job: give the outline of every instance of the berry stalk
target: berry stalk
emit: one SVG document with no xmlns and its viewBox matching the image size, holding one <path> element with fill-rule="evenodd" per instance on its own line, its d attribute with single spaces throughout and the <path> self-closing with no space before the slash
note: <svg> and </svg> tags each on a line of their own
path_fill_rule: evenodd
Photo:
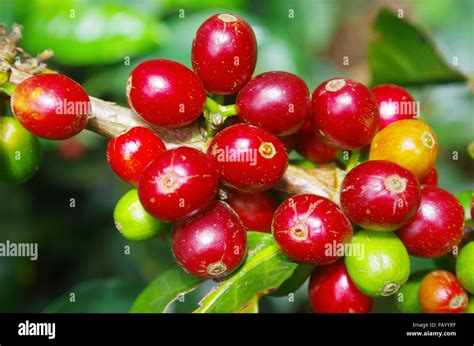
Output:
<svg viewBox="0 0 474 346">
<path fill-rule="evenodd" d="M 182 128 L 172 129 L 167 129 L 154 126 L 143 120 L 130 109 L 92 97 L 91 96 L 92 114 L 89 120 L 87 129 L 110 138 L 134 126 L 142 126 L 150 128 L 154 130 L 166 144 L 167 148 L 173 148 L 181 146 L 190 146 L 202 151 L 206 151 L 211 139 L 205 132 L 200 129 L 199 124 L 195 123 Z M 290 164 L 282 179 L 275 188 L 280 191 L 285 193 L 292 194 L 311 193 L 320 195 L 334 200 L 338 199 L 338 190 L 344 174 L 342 170 L 329 166 L 324 166 L 311 169 L 299 167 Z"/>
</svg>

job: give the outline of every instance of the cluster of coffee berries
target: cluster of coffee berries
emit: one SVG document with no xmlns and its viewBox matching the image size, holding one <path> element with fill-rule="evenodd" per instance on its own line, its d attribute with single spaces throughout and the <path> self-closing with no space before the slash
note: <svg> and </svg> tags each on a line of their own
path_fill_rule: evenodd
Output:
<svg viewBox="0 0 474 346">
<path fill-rule="evenodd" d="M 456 274 L 437 270 L 425 276 L 418 287 L 415 299 L 425 312 L 463 312 L 467 306 L 469 293 L 474 293 L 474 243 L 463 244 L 464 210 L 454 196 L 437 186 L 436 158 L 439 144 L 433 130 L 417 116 L 415 101 L 407 91 L 396 85 L 381 85 L 371 90 L 354 80 L 337 78 L 325 81 L 311 93 L 302 79 L 290 73 L 278 71 L 266 72 L 252 78 L 257 59 L 257 43 L 251 26 L 241 17 L 231 14 L 217 14 L 206 20 L 197 31 L 192 47 L 192 70 L 177 62 L 162 59 L 148 60 L 135 67 L 127 80 L 126 91 L 128 106 L 152 126 L 132 128 L 110 140 L 107 149 L 107 159 L 113 171 L 122 179 L 134 186 L 116 205 L 114 217 L 118 229 L 128 240 L 146 240 L 160 235 L 169 236 L 172 251 L 179 265 L 190 274 L 205 279 L 222 279 L 238 269 L 247 255 L 247 231 L 271 232 L 280 249 L 290 260 L 317 267 L 309 282 L 309 300 L 315 312 L 371 312 L 374 297 L 390 296 L 400 291 L 410 277 L 410 255 L 427 258 L 442 257 L 463 246 L 457 260 Z M 47 139 L 63 139 L 75 135 L 85 127 L 90 109 L 90 99 L 79 85 L 66 77 L 55 74 L 43 74 L 28 78 L 16 88 L 11 98 L 12 110 L 19 122 L 31 133 Z M 279 205 L 270 190 L 279 183 L 288 168 L 288 154 L 293 148 L 308 160 L 316 164 L 333 162 L 341 151 L 367 154 L 368 160 L 347 165 L 347 171 L 335 201 L 312 193 L 289 196 Z M 216 115 L 219 120 L 212 123 L 214 132 L 206 153 L 190 146 L 170 147 L 151 129 L 155 126 L 173 129 L 198 121 L 210 123 Z M 234 95 L 235 105 L 221 105 L 212 99 L 216 96 Z M 408 112 L 398 106 L 408 103 L 413 106 Z M 26 138 L 29 134 L 22 129 L 14 129 Z M 230 123 L 225 120 L 232 115 L 236 121 Z"/>
</svg>

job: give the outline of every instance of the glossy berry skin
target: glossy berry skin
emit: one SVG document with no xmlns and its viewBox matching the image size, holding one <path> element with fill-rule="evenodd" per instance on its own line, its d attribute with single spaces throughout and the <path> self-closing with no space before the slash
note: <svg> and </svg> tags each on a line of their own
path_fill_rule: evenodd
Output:
<svg viewBox="0 0 474 346">
<path fill-rule="evenodd" d="M 420 179 L 420 183 L 423 185 L 427 185 L 438 186 L 439 177 L 438 174 L 437 169 L 434 167 L 426 176 Z"/>
<path fill-rule="evenodd" d="M 203 110 L 206 97 L 205 90 L 202 83 L 196 75 L 189 69 L 185 66 L 177 62 L 163 59 L 154 59 L 140 63 L 131 73 L 127 82 L 127 100 L 130 107 L 144 119 L 155 125 L 168 128 L 175 128 L 184 126 L 192 122 L 198 118 Z"/>
<path fill-rule="evenodd" d="M 249 194 L 235 190 L 228 189 L 225 192 L 227 198 L 225 200 L 239 216 L 246 229 L 250 231 L 271 232 L 271 224 L 274 213 L 278 205 L 271 193 L 267 191 Z"/>
<path fill-rule="evenodd" d="M 42 157 L 41 147 L 38 138 L 23 128 L 19 122 L 15 118 L 0 116 L 0 181 L 17 184 L 27 181 L 38 171 Z"/>
<path fill-rule="evenodd" d="M 377 131 L 379 126 L 378 104 L 370 90 L 360 83 L 349 79 L 338 78 L 326 81 L 317 87 L 313 93 L 312 98 L 312 115 L 310 118 L 314 128 L 332 145 L 340 149 L 351 150 L 364 147 L 369 144 Z"/>
<path fill-rule="evenodd" d="M 303 80 L 297 76 L 290 73 L 277 71 L 275 72 L 267 72 L 259 75 L 254 78 L 241 90 L 236 99 L 237 113 L 244 121 L 252 125 L 260 127 L 278 136 L 287 136 L 296 133 L 305 123 L 308 120 L 311 109 L 310 94 L 308 88 Z"/>
<path fill-rule="evenodd" d="M 297 133 L 296 147 L 296 151 L 310 161 L 317 164 L 332 162 L 336 157 L 337 153 L 337 149 L 329 145 L 324 141 L 322 136 L 318 133 L 314 131 L 312 127 L 310 122 L 308 121 L 301 130 Z"/>
<path fill-rule="evenodd" d="M 79 133 L 86 127 L 88 117 L 91 112 L 91 106 L 89 97 L 83 88 L 77 83 L 68 77 L 58 74 L 40 74 L 31 77 L 25 80 L 18 85 L 11 96 L 11 104 L 12 112 L 21 124 L 29 131 L 39 137 L 52 140 L 61 140 L 69 138 Z"/>
<path fill-rule="evenodd" d="M 341 260 L 332 264 L 316 269 L 313 273 L 310 280 L 308 293 L 310 305 L 313 311 L 317 313 L 367 313 L 371 312 L 373 304 L 373 298 L 364 295 L 354 284 L 348 273 L 343 260 Z"/>
<path fill-rule="evenodd" d="M 416 119 L 411 120 L 403 120 L 397 121 L 389 125 L 379 132 L 377 134 L 372 141 L 370 149 L 369 160 L 385 160 L 394 162 L 410 170 L 417 178 L 421 179 L 427 175 L 434 167 L 438 150 L 438 144 L 436 136 L 433 130 L 425 123 Z"/>
<path fill-rule="evenodd" d="M 218 201 L 214 201 L 204 212 L 187 220 L 178 223 L 173 226 L 171 245 L 174 256 L 181 267 L 190 274 L 205 279 L 216 279 L 226 276 L 232 272 L 241 264 L 245 257 L 247 246 L 247 237 L 245 229 L 237 215 L 226 203 Z"/>
<path fill-rule="evenodd" d="M 421 198 L 421 191 L 419 183 L 415 176 L 408 170 L 394 163 L 387 161 L 367 161 L 353 168 L 345 177 L 341 186 L 340 200 L 342 208 L 351 221 L 366 229 L 378 231 L 393 231 L 406 224 L 415 214 L 420 204 Z"/>
<path fill-rule="evenodd" d="M 198 29 L 195 36 L 192 47 L 192 65 L 194 70 L 203 82 L 206 90 L 212 93 L 224 95 L 238 92 L 251 78 L 255 68 L 257 57 L 257 45 L 255 35 L 250 25 L 243 19 L 239 16 L 232 14 L 216 14 L 205 21 Z"/>
<path fill-rule="evenodd" d="M 115 173 L 121 178 L 130 184 L 137 185 L 142 172 L 149 163 L 166 151 L 166 146 L 158 135 L 153 131 L 144 127 L 137 126 L 111 139 L 107 148 L 107 157 L 109 164 Z"/>
<path fill-rule="evenodd" d="M 421 307 L 426 313 L 461 313 L 466 310 L 468 302 L 468 296 L 455 276 L 455 275 L 447 271 L 441 270 L 436 270 L 426 275 L 422 281 L 419 290 L 419 299 Z"/>
<path fill-rule="evenodd" d="M 266 130 L 245 124 L 237 124 L 220 131 L 213 139 L 208 150 L 208 154 L 216 160 L 221 181 L 226 185 L 238 190 L 251 193 L 264 191 L 269 189 L 275 185 L 282 177 L 285 172 L 288 165 L 288 155 L 284 146 L 280 140 Z"/>
<path fill-rule="evenodd" d="M 334 262 L 340 257 L 337 248 L 351 241 L 352 233 L 352 228 L 349 221 L 342 211 L 335 203 L 324 197 L 308 194 L 301 194 L 292 197 L 283 202 L 275 212 L 272 223 L 272 232 L 277 243 L 285 255 L 289 258 L 295 261 L 311 265 L 326 265 Z M 327 254 L 327 246 L 331 247 L 332 251 Z"/>
<path fill-rule="evenodd" d="M 392 84 L 383 84 L 375 87 L 371 90 L 375 97 L 379 106 L 380 122 L 380 129 L 382 129 L 393 122 L 406 119 L 412 119 L 417 118 L 417 110 L 416 102 L 409 92 L 402 87 Z"/>
<path fill-rule="evenodd" d="M 408 224 L 396 232 L 411 255 L 428 258 L 436 258 L 448 254 L 455 246 L 459 244 L 463 236 L 464 220 L 464 209 L 455 197 L 448 192 L 440 188 L 432 186 L 423 186 L 422 193 L 421 203 L 418 210 L 413 218 Z"/>
<path fill-rule="evenodd" d="M 215 163 L 209 156 L 195 149 L 186 147 L 180 147 L 175 149 L 166 151 L 147 166 L 141 175 L 138 186 L 138 193 L 141 202 L 146 211 L 158 219 L 164 221 L 173 222 L 185 219 L 201 211 L 209 205 L 217 193 L 218 181 L 218 175 Z"/>
</svg>

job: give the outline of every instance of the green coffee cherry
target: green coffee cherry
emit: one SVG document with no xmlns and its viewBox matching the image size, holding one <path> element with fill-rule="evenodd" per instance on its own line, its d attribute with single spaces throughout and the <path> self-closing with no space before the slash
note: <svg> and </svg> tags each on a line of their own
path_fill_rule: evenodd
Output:
<svg viewBox="0 0 474 346">
<path fill-rule="evenodd" d="M 458 256 L 456 264 L 456 275 L 461 284 L 469 293 L 474 294 L 474 242 L 470 242 L 463 247 Z"/>
<path fill-rule="evenodd" d="M 114 218 L 115 224 L 120 233 L 127 239 L 133 241 L 138 241 L 147 240 L 153 238 L 169 229 L 171 225 L 156 219 L 145 211 L 139 200 L 138 194 L 136 189 L 132 189 L 123 196 L 118 202 L 114 211 Z"/>
<path fill-rule="evenodd" d="M 404 313 L 422 313 L 424 312 L 421 307 L 419 301 L 418 294 L 422 279 L 431 271 L 426 270 L 424 271 L 418 272 L 411 275 L 409 281 L 405 284 L 404 284 L 396 295 L 397 300 L 397 304 L 400 311 Z"/>
<path fill-rule="evenodd" d="M 357 287 L 365 294 L 372 297 L 384 296 L 388 296 L 396 293 L 399 289 L 408 279 L 410 272 L 410 259 L 407 251 L 404 245 L 398 237 L 392 232 L 386 232 L 386 233 L 370 231 L 363 229 L 355 234 L 352 241 L 354 248 L 361 252 L 361 256 L 346 256 L 345 261 L 349 275 Z"/>
<path fill-rule="evenodd" d="M 42 154 L 38 138 L 23 128 L 15 118 L 9 117 L 0 117 L 0 180 L 11 183 L 21 183 L 26 181 L 32 177 L 37 171 L 41 162 Z"/>
</svg>

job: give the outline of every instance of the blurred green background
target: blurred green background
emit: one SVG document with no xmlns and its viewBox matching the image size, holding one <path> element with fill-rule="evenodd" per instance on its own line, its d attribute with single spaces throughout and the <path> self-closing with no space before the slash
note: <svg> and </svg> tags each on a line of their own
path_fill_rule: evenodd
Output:
<svg viewBox="0 0 474 346">
<path fill-rule="evenodd" d="M 376 37 L 372 29 L 373 20 L 382 6 L 403 11 L 403 16 L 428 33 L 449 65 L 474 79 L 474 1 L 464 0 L 365 1 L 319 0 L 175 0 L 99 1 L 87 0 L 6 0 L 0 2 L 0 22 L 22 24 L 24 29 L 23 49 L 34 54 L 50 47 L 57 54 L 48 66 L 73 78 L 82 84 L 91 95 L 124 104 L 126 78 L 135 65 L 148 58 L 169 58 L 190 66 L 190 52 L 192 39 L 196 30 L 205 19 L 214 13 L 230 11 L 242 15 L 253 27 L 257 36 L 259 53 L 256 74 L 271 70 L 283 70 L 299 74 L 313 90 L 323 80 L 337 76 L 349 77 L 370 85 L 372 79 L 367 51 L 369 41 Z M 130 188 L 114 175 L 107 164 L 105 155 L 106 139 L 85 131 L 77 139 L 60 142 L 42 141 L 45 156 L 40 171 L 30 182 L 17 186 L 0 185 L 0 241 L 38 242 L 39 256 L 37 261 L 19 258 L 0 258 L 0 312 L 76 311 L 91 312 L 109 312 L 128 311 L 134 298 L 154 277 L 172 263 L 171 251 L 159 240 L 131 245 L 121 237 L 114 227 L 112 214 L 115 203 Z M 440 150 L 437 166 L 440 176 L 440 185 L 454 193 L 474 189 L 473 161 L 468 158 L 466 147 L 474 138 L 474 97 L 466 82 L 444 84 L 428 84 L 409 88 L 421 105 L 421 117 L 433 127 L 439 138 Z M 294 303 L 285 298 L 262 298 L 260 311 L 299 312 L 308 311 L 304 286 L 296 294 Z M 175 303 L 172 311 L 191 311 L 210 284 L 206 284 L 188 297 L 184 303 Z M 434 267 L 433 261 L 413 259 L 414 270 Z M 62 295 L 76 292 L 75 304 L 66 303 Z M 378 310 L 387 311 L 391 309 L 387 300 L 376 303 Z M 343 57 L 349 57 L 349 65 L 343 64 Z M 289 10 L 294 10 L 294 18 L 289 19 Z M 124 251 L 129 244 L 131 253 Z M 425 64 L 420 58 L 420 68 Z"/>
</svg>

